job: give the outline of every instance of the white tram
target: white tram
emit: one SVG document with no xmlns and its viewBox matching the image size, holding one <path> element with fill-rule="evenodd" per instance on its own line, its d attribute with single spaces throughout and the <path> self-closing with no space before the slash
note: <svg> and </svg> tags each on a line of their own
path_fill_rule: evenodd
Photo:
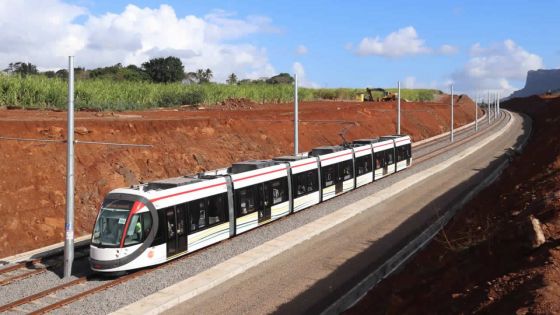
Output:
<svg viewBox="0 0 560 315">
<path fill-rule="evenodd" d="M 404 135 L 395 135 L 372 139 L 354 140 L 350 145 L 319 147 L 304 155 L 279 157 L 272 160 L 256 160 L 237 163 L 228 168 L 187 176 L 156 181 L 127 188 L 115 189 L 107 195 L 102 205 L 95 224 L 90 247 L 90 264 L 92 269 L 99 272 L 114 272 L 130 270 L 159 264 L 232 237 L 339 195 L 411 166 L 411 137 Z"/>
</svg>

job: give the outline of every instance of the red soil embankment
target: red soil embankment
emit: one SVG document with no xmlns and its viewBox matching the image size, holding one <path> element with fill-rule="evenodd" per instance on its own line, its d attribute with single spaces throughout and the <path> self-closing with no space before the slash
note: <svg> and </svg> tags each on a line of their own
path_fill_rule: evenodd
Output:
<svg viewBox="0 0 560 315">
<path fill-rule="evenodd" d="M 118 113 L 101 113 L 81 112 L 76 115 L 76 140 L 145 144 L 153 144 L 152 148 L 128 148 L 103 145 L 77 144 L 75 148 L 76 161 L 75 172 L 76 235 L 90 233 L 100 203 L 104 195 L 112 189 L 150 180 L 195 173 L 204 170 L 225 167 L 236 161 L 267 158 L 293 153 L 293 116 L 291 104 L 248 105 L 227 103 L 212 109 L 198 110 L 166 110 Z M 0 258 L 61 241 L 64 229 L 66 146 L 62 143 L 0 141 Z M 300 106 L 300 151 L 309 150 L 316 146 L 342 143 L 339 133 L 344 132 L 347 140 L 395 133 L 395 103 L 319 102 L 303 102 Z M 0 110 L 0 136 L 64 140 L 66 132 L 65 121 L 66 114 L 62 112 Z M 402 131 L 418 140 L 447 131 L 449 123 L 449 105 L 441 103 L 402 103 Z M 455 123 L 457 127 L 472 121 L 474 116 L 474 103 L 464 97 L 455 108 Z"/>
<path fill-rule="evenodd" d="M 524 99 L 516 99 L 503 103 L 504 107 L 526 113 L 533 118 L 533 135 L 521 156 L 516 156 L 499 180 L 486 189 L 465 206 L 462 210 L 425 250 L 420 253 L 399 273 L 386 279 L 375 288 L 359 303 L 346 314 L 469 314 L 473 313 L 502 314 L 560 314 L 560 98 L 551 99 L 531 97 Z M 539 246 L 531 218 L 540 220 L 545 242 Z"/>
</svg>

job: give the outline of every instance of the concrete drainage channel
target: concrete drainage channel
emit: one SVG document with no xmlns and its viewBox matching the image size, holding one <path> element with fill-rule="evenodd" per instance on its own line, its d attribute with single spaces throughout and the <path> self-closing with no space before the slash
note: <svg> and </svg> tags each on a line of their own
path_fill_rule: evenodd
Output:
<svg viewBox="0 0 560 315">
<path fill-rule="evenodd" d="M 453 203 L 454 205 L 443 215 L 425 229 L 416 237 L 374 271 L 361 281 L 353 288 L 326 309 L 322 314 L 329 315 L 340 314 L 351 307 L 358 302 L 372 289 L 380 282 L 397 270 L 422 249 L 438 234 L 463 206 L 473 198 L 480 192 L 495 181 L 499 177 L 509 164 L 513 155 L 521 153 L 528 141 L 532 133 L 532 125 L 531 120 L 526 114 L 521 114 L 528 122 L 528 127 L 529 131 L 521 141 L 518 146 L 507 152 L 503 157 L 499 165 L 481 182 L 472 190 L 463 197 Z"/>
</svg>

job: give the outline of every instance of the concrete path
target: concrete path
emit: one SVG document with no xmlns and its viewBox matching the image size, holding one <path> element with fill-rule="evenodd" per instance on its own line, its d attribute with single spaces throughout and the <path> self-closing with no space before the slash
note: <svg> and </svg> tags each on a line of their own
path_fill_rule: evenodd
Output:
<svg viewBox="0 0 560 315">
<path fill-rule="evenodd" d="M 318 313 L 339 297 L 404 244 L 416 233 L 433 220 L 434 216 L 460 195 L 478 183 L 506 149 L 513 146 L 522 132 L 520 116 L 514 115 L 515 119 L 501 131 L 480 140 L 477 145 L 469 145 L 452 158 L 438 165 L 410 176 L 406 179 L 300 228 L 290 232 L 195 276 L 147 297 L 116 312 L 120 314 L 159 313 L 166 310 L 170 314 L 196 313 L 200 314 L 279 313 Z"/>
</svg>

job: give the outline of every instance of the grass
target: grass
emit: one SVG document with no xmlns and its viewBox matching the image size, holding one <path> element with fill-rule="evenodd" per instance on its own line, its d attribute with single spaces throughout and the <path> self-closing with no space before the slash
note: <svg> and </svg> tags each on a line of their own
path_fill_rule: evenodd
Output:
<svg viewBox="0 0 560 315">
<path fill-rule="evenodd" d="M 293 87 L 289 85 L 254 84 L 248 85 L 230 85 L 220 84 L 186 85 L 180 83 L 164 84 L 159 84 L 148 82 L 136 82 L 101 80 L 91 79 L 87 80 L 77 80 L 75 84 L 75 107 L 80 108 L 88 108 L 104 110 L 138 110 L 157 107 L 169 107 L 183 105 L 194 105 L 198 104 L 213 105 L 230 98 L 238 99 L 243 98 L 262 103 L 274 103 L 291 102 L 293 98 Z M 67 84 L 65 80 L 54 78 L 47 78 L 43 76 L 30 76 L 24 77 L 0 75 L 0 106 L 16 106 L 24 108 L 56 108 L 65 109 L 67 105 Z M 346 88 L 322 88 L 318 89 L 300 88 L 299 93 L 299 98 L 304 101 L 325 99 L 332 100 L 354 100 L 359 93 L 364 93 L 364 89 Z M 438 91 L 434 90 L 402 90 L 403 97 L 410 100 L 431 100 Z"/>
</svg>

